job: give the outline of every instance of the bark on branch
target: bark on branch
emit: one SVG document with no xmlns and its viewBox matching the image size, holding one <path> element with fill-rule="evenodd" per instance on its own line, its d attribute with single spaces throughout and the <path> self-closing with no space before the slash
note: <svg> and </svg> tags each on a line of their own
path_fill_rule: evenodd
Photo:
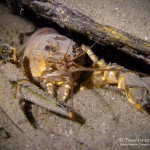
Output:
<svg viewBox="0 0 150 150">
<path fill-rule="evenodd" d="M 90 39 L 96 42 L 97 43 L 105 45 L 111 45 L 116 47 L 120 50 L 127 53 L 132 56 L 142 60 L 146 62 L 146 63 L 150 65 L 150 42 L 145 41 L 129 34 L 119 30 L 113 27 L 111 27 L 107 25 L 102 25 L 95 22 L 90 18 L 82 14 L 78 11 L 73 9 L 71 9 L 55 0 L 7 0 L 16 6 L 21 8 L 25 8 L 26 7 L 34 11 L 37 15 L 52 21 L 55 22 L 62 27 L 64 27 L 81 33 L 85 35 Z"/>
</svg>

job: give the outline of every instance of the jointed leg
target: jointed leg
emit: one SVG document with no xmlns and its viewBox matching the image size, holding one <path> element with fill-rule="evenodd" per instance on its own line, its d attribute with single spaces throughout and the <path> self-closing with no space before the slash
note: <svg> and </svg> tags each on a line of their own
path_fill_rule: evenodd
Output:
<svg viewBox="0 0 150 150">
<path fill-rule="evenodd" d="M 119 71 L 112 70 L 112 71 L 110 70 L 115 68 L 122 70 L 121 69 L 121 67 L 117 67 L 119 66 L 109 64 L 107 65 L 103 59 L 98 60 L 98 58 L 92 51 L 89 47 L 82 45 L 82 49 L 87 53 L 89 57 L 93 62 L 92 66 L 91 67 L 96 69 L 96 68 L 100 70 L 96 71 L 93 71 L 93 72 L 89 78 L 88 81 L 83 83 L 82 86 L 82 89 L 84 89 L 83 87 L 87 87 L 86 86 L 89 88 L 96 87 L 100 87 L 104 86 L 108 84 L 116 84 L 118 83 Z M 108 71 L 104 71 L 105 68 L 111 71 Z"/>
</svg>

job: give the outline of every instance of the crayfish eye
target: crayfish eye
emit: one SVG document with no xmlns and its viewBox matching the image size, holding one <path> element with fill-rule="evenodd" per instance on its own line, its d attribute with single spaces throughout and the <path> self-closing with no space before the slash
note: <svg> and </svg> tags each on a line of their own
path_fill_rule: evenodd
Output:
<svg viewBox="0 0 150 150">
<path fill-rule="evenodd" d="M 82 49 L 80 48 L 81 47 L 77 48 L 75 52 L 77 56 L 78 55 L 82 53 Z"/>
<path fill-rule="evenodd" d="M 79 47 L 77 50 L 77 53 L 81 53 L 82 51 L 81 47 L 80 49 Z"/>
<path fill-rule="evenodd" d="M 76 56 L 80 55 L 83 51 L 82 48 L 77 45 L 74 45 L 73 48 L 73 55 Z"/>
<path fill-rule="evenodd" d="M 45 48 L 46 51 L 51 51 L 52 49 L 52 47 L 48 45 L 46 45 Z"/>
</svg>

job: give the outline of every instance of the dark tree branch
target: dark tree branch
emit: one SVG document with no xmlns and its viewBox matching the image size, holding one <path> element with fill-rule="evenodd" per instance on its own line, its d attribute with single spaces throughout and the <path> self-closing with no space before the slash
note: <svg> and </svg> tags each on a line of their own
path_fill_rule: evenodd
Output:
<svg viewBox="0 0 150 150">
<path fill-rule="evenodd" d="M 22 8 L 26 7 L 34 11 L 37 15 L 52 21 L 55 22 L 62 27 L 64 27 L 81 33 L 85 35 L 90 39 L 96 42 L 97 43 L 105 45 L 111 45 L 117 47 L 119 51 L 120 50 L 127 53 L 132 56 L 142 60 L 146 62 L 146 63 L 150 65 L 150 42 L 145 41 L 129 34 L 107 25 L 102 25 L 97 23 L 93 20 L 77 11 L 78 10 L 71 9 L 55 0 L 7 0 L 10 1 L 15 6 Z"/>
</svg>

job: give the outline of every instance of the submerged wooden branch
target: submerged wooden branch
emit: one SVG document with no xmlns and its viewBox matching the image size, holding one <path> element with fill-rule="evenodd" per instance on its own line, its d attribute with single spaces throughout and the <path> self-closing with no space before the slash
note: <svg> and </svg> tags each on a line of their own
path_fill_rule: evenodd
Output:
<svg viewBox="0 0 150 150">
<path fill-rule="evenodd" d="M 146 63 L 150 65 L 150 42 L 145 41 L 129 34 L 119 30 L 113 27 L 111 27 L 107 25 L 102 25 L 95 22 L 90 18 L 82 14 L 78 11 L 73 9 L 71 9 L 55 0 L 8 0 L 16 6 L 21 8 L 25 8 L 26 7 L 34 11 L 37 15 L 52 21 L 55 22 L 62 27 L 64 27 L 81 33 L 85 35 L 90 39 L 96 42 L 97 43 L 105 45 L 111 45 L 117 47 L 119 51 L 120 50 L 127 53 L 132 56 L 142 60 L 146 62 Z"/>
</svg>

